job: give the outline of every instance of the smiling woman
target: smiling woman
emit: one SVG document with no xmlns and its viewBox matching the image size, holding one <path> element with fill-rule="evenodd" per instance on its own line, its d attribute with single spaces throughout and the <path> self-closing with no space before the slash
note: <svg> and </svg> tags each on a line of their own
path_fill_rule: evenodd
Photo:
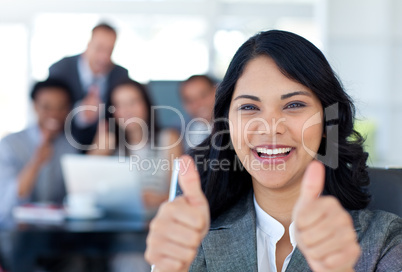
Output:
<svg viewBox="0 0 402 272">
<path fill-rule="evenodd" d="M 316 124 L 303 132 L 302 127 L 310 117 L 317 113 L 323 116 L 323 110 L 320 100 L 308 88 L 297 82 L 285 77 L 272 59 L 266 56 L 259 56 L 250 61 L 245 68 L 235 87 L 228 117 L 232 124 L 230 132 L 232 142 L 237 156 L 252 177 L 254 190 L 261 186 L 269 188 L 280 189 L 287 186 L 285 193 L 293 186 L 299 187 L 305 168 L 313 158 L 306 151 L 305 146 L 317 152 L 323 135 L 323 123 Z M 273 167 L 271 172 L 262 171 L 265 164 L 281 164 L 285 164 L 284 168 Z M 302 131 L 307 140 L 302 142 Z M 244 135 L 244 131 L 251 132 Z M 262 199 L 256 198 L 259 203 Z"/>
<path fill-rule="evenodd" d="M 311 150 L 321 158 L 326 166 L 325 187 L 324 193 L 336 196 L 346 209 L 361 209 L 367 206 L 369 198 L 364 188 L 368 183 L 366 168 L 367 154 L 363 152 L 361 136 L 353 130 L 354 106 L 342 87 L 324 56 L 314 45 L 297 35 L 281 31 L 267 31 L 253 37 L 243 44 L 235 55 L 221 84 L 217 93 L 214 111 L 215 124 L 210 139 L 203 144 L 213 144 L 206 154 L 195 153 L 201 158 L 217 159 L 229 158 L 232 162 L 238 161 L 241 154 L 236 149 L 245 152 L 242 142 L 253 134 L 262 134 L 258 140 L 247 140 L 243 143 L 256 147 L 270 145 L 268 149 L 281 148 L 292 148 L 292 158 L 298 157 L 297 162 L 304 165 L 304 169 L 299 169 L 299 179 L 306 166 L 313 158 L 307 150 Z M 243 181 L 251 179 L 250 173 L 243 171 L 235 171 L 227 173 L 220 171 L 213 173 L 206 171 L 203 175 L 209 175 L 204 184 L 206 193 L 211 209 L 211 216 L 214 218 L 233 204 L 251 188 L 251 183 Z M 235 120 L 241 120 L 242 128 L 236 128 L 237 133 L 233 133 Z M 319 113 L 319 124 L 309 127 L 309 125 Z M 222 146 L 233 146 L 229 149 L 219 150 Z M 296 171 L 291 166 L 285 170 Z M 336 113 L 329 111 L 335 107 Z M 353 134 L 355 141 L 349 140 Z M 254 156 L 249 156 L 245 158 L 250 160 Z M 331 165 L 338 165 L 338 167 L 328 167 Z M 232 112 L 238 108 L 237 113 Z"/>
<path fill-rule="evenodd" d="M 151 225 L 146 258 L 155 265 L 155 271 L 289 271 L 400 271 L 402 267 L 402 220 L 395 215 L 380 211 L 373 212 L 365 210 L 370 198 L 365 188 L 368 184 L 366 166 L 367 154 L 363 152 L 361 136 L 353 130 L 354 107 L 324 56 L 315 46 L 303 38 L 292 33 L 281 31 L 267 31 L 252 37 L 241 46 L 235 55 L 222 82 L 217 90 L 214 111 L 214 124 L 212 133 L 193 153 L 193 159 L 186 157 L 181 161 L 179 181 L 184 195 L 162 206 Z M 231 162 L 229 169 L 211 167 L 217 162 Z"/>
</svg>

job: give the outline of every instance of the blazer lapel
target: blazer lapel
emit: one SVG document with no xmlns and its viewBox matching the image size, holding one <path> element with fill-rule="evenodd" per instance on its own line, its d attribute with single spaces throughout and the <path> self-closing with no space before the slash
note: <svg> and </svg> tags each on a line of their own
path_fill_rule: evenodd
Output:
<svg viewBox="0 0 402 272">
<path fill-rule="evenodd" d="M 296 247 L 293 253 L 289 263 L 286 270 L 284 271 L 289 272 L 304 272 L 311 271 L 308 264 L 306 260 L 298 248 Z"/>
<path fill-rule="evenodd" d="M 208 234 L 202 242 L 202 246 L 208 271 L 213 272 L 243 272 L 247 271 L 258 272 L 256 237 L 256 218 L 252 192 L 234 206 L 231 210 L 220 216 L 218 221 L 214 221 Z M 288 272 L 312 272 L 307 262 L 300 250 L 296 247 L 286 270 Z"/>
<path fill-rule="evenodd" d="M 212 223 L 209 234 L 203 240 L 202 245 L 205 256 L 206 263 L 208 271 L 248 272 L 257 272 L 256 237 L 256 223 L 254 206 L 251 193 L 241 201 L 221 218 L 224 218 L 216 222 Z"/>
</svg>

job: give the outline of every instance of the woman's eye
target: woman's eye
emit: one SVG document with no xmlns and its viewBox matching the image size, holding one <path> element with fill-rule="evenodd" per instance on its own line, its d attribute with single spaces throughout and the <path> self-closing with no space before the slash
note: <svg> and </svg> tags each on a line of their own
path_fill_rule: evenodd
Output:
<svg viewBox="0 0 402 272">
<path fill-rule="evenodd" d="M 253 105 L 247 104 L 248 105 L 243 105 L 239 107 L 239 110 L 243 110 L 247 111 L 254 110 L 258 110 L 258 109 L 257 107 Z"/>
<path fill-rule="evenodd" d="M 298 108 L 305 107 L 305 104 L 300 102 L 294 102 L 287 104 L 285 107 L 285 109 L 294 109 Z"/>
</svg>

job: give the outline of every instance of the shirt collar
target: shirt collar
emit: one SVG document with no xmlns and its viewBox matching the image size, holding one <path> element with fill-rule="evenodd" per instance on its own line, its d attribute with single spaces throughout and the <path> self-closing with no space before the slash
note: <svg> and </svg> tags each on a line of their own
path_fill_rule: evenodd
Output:
<svg viewBox="0 0 402 272">
<path fill-rule="evenodd" d="M 290 241 L 293 247 L 293 250 L 297 245 L 297 243 L 295 237 L 295 229 L 294 222 L 292 222 L 289 227 L 289 229 Z"/>
<path fill-rule="evenodd" d="M 79 75 L 80 75 L 82 80 L 84 83 L 84 85 L 88 85 L 89 86 L 92 82 L 93 76 L 94 76 L 89 66 L 89 64 L 87 60 L 84 55 L 81 55 L 78 60 L 78 65 Z"/>
<path fill-rule="evenodd" d="M 31 125 L 27 128 L 27 130 L 28 136 L 31 140 L 33 143 L 40 144 L 43 140 L 43 134 L 40 128 L 38 123 L 36 123 Z M 60 131 L 53 140 L 53 142 L 62 141 L 64 140 L 65 136 L 64 131 Z"/>
<path fill-rule="evenodd" d="M 259 205 L 256 200 L 255 196 L 254 194 L 253 198 L 256 214 L 256 219 L 257 227 L 262 231 L 268 235 L 276 243 L 281 239 L 285 232 L 284 226 L 278 221 L 263 210 Z M 296 242 L 294 232 L 294 222 L 292 222 L 289 227 L 290 241 L 294 249 L 296 246 Z"/>
<path fill-rule="evenodd" d="M 28 127 L 27 132 L 29 137 L 34 143 L 38 143 L 41 142 L 42 138 L 42 134 L 40 130 L 39 125 L 36 123 Z"/>
</svg>

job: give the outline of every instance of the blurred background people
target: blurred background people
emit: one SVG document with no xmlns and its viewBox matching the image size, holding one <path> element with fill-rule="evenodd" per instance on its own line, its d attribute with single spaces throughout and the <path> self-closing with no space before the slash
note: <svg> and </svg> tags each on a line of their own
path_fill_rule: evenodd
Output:
<svg viewBox="0 0 402 272">
<path fill-rule="evenodd" d="M 76 106 L 90 106 L 98 108 L 100 103 L 105 103 L 111 87 L 121 80 L 129 78 L 127 69 L 113 63 L 111 59 L 117 36 L 116 30 L 111 26 L 105 23 L 101 23 L 94 27 L 92 31 L 92 35 L 84 53 L 74 56 L 66 57 L 55 63 L 49 69 L 49 77 L 62 79 L 69 85 L 73 93 L 73 101 Z M 96 125 L 99 118 L 99 113 L 97 110 L 89 109 L 78 113 L 72 125 L 72 134 L 74 138 L 79 144 L 88 145 L 91 143 L 96 132 Z"/>
<path fill-rule="evenodd" d="M 4 137 L 0 143 L 0 219 L 8 216 L 14 206 L 26 202 L 49 202 L 61 204 L 66 192 L 61 170 L 60 158 L 63 154 L 76 153 L 76 151 L 68 142 L 63 132 L 65 120 L 72 106 L 72 94 L 68 86 L 61 81 L 54 79 L 49 79 L 42 82 L 37 82 L 33 87 L 31 95 L 35 112 L 37 116 L 37 123 L 20 132 L 15 133 Z"/>
<path fill-rule="evenodd" d="M 99 155 L 132 156 L 132 161 L 137 163 L 147 160 L 147 162 L 140 165 L 153 165 L 148 169 L 137 168 L 140 170 L 143 182 L 142 184 L 144 205 L 149 209 L 155 209 L 164 201 L 168 199 L 170 176 L 173 160 L 182 154 L 182 148 L 180 144 L 179 134 L 174 129 L 159 129 L 156 115 L 152 113 L 152 105 L 147 90 L 144 85 L 132 80 L 125 80 L 116 85 L 110 93 L 110 98 L 107 109 L 111 113 L 111 117 L 108 122 L 104 121 L 99 124 L 98 132 L 94 141 L 98 148 L 90 151 L 88 154 Z"/>
<path fill-rule="evenodd" d="M 125 80 L 116 85 L 111 91 L 108 109 L 111 114 L 109 122 L 100 121 L 94 143 L 98 148 L 88 152 L 88 155 L 109 155 L 131 157 L 132 161 L 137 163 L 134 169 L 139 170 L 141 178 L 142 198 L 144 206 L 147 211 L 147 216 L 153 216 L 160 204 L 168 199 L 169 191 L 170 177 L 174 159 L 183 154 L 178 132 L 170 129 L 159 130 L 156 116 L 152 112 L 152 105 L 145 86 L 133 80 Z M 142 253 L 118 253 L 110 261 L 111 270 L 115 272 L 134 271 L 149 271 L 150 267 L 146 262 Z M 135 238 L 128 234 L 116 235 L 116 240 L 120 245 L 126 243 L 135 243 Z M 120 194 L 112 190 L 107 194 Z"/>
<path fill-rule="evenodd" d="M 188 152 L 190 148 L 194 147 L 201 143 L 210 133 L 215 99 L 216 84 L 208 75 L 193 75 L 181 83 L 180 90 L 180 94 L 184 109 L 190 115 L 191 119 L 187 124 L 185 134 L 183 141 L 183 145 L 186 152 Z"/>
</svg>

